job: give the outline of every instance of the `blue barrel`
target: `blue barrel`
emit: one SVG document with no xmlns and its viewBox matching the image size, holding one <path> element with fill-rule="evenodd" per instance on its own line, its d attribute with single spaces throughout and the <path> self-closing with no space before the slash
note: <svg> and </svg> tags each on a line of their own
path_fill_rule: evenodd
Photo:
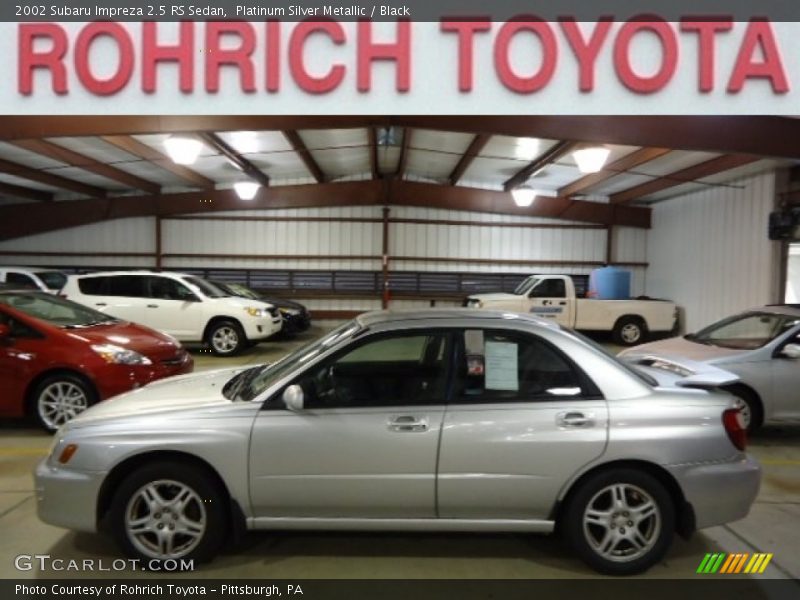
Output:
<svg viewBox="0 0 800 600">
<path fill-rule="evenodd" d="M 630 298 L 631 282 L 631 272 L 618 267 L 602 267 L 591 272 L 589 280 L 589 290 L 588 297 L 597 299 L 610 300 L 621 300 Z"/>
</svg>

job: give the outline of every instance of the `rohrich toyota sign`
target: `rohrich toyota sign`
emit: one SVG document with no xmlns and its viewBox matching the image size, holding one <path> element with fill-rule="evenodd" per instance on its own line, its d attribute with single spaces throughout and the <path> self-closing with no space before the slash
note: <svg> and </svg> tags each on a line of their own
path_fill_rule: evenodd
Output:
<svg viewBox="0 0 800 600">
<path fill-rule="evenodd" d="M 650 112 L 750 112 L 760 102 L 770 102 L 763 112 L 796 112 L 793 81 L 800 77 L 800 23 L 686 19 L 668 22 L 648 15 L 624 21 L 604 20 L 585 24 L 569 18 L 551 22 L 524 15 L 510 21 L 466 20 L 431 22 L 342 22 L 327 18 L 297 22 L 265 21 L 178 22 L 4 23 L 3 28 L 14 28 L 12 53 L 16 58 L 15 113 L 37 106 L 36 99 L 69 103 L 70 96 L 84 100 L 116 97 L 125 102 L 109 108 L 123 112 L 142 112 L 141 103 L 154 95 L 173 100 L 185 110 L 201 100 L 206 112 L 218 112 L 210 101 L 217 98 L 232 102 L 223 111 L 288 112 L 299 97 L 328 112 L 474 112 L 500 112 L 528 108 L 541 112 L 593 112 L 593 104 L 615 105 L 619 112 Z M 360 102 L 360 107 L 341 105 L 347 98 Z M 7 89 L 0 98 L 6 105 L 10 100 Z M 371 98 L 389 102 L 371 107 Z M 654 99 L 642 105 L 642 97 Z"/>
</svg>

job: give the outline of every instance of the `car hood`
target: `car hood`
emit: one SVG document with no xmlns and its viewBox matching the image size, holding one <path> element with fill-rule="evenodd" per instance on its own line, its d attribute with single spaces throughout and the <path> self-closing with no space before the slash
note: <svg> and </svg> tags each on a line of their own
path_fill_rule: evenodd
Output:
<svg viewBox="0 0 800 600">
<path fill-rule="evenodd" d="M 267 310 L 274 307 L 273 305 L 261 299 L 252 299 L 239 296 L 227 296 L 222 298 L 210 298 L 209 301 L 220 304 L 227 308 L 235 307 L 245 309 L 250 307 L 261 308 Z"/>
<path fill-rule="evenodd" d="M 672 358 L 681 357 L 700 362 L 706 362 L 741 356 L 747 350 L 740 350 L 725 348 L 692 342 L 681 337 L 677 337 L 641 345 L 622 352 L 618 355 L 626 360 L 637 357 L 646 356 L 652 356 Z"/>
<path fill-rule="evenodd" d="M 282 298 L 277 298 L 263 297 L 262 300 L 275 306 L 281 309 L 292 309 L 302 311 L 306 310 L 303 304 Z"/>
<path fill-rule="evenodd" d="M 70 421 L 70 426 L 79 427 L 103 420 L 113 419 L 135 415 L 140 416 L 167 413 L 186 409 L 211 408 L 216 405 L 223 406 L 230 405 L 231 401 L 222 396 L 222 388 L 235 374 L 243 370 L 243 366 L 201 373 L 185 375 L 164 379 L 97 404 Z"/>
<path fill-rule="evenodd" d="M 69 329 L 63 330 L 70 338 L 95 345 L 110 344 L 137 352 L 149 358 L 161 359 L 174 356 L 182 346 L 173 338 L 149 328 L 137 324 L 126 322 L 102 324 L 86 328 Z"/>
</svg>

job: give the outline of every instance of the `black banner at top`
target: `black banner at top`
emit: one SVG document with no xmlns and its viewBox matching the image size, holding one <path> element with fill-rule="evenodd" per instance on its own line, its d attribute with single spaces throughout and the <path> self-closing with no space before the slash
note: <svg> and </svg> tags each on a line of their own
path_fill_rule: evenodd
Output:
<svg viewBox="0 0 800 600">
<path fill-rule="evenodd" d="M 406 19 L 414 21 L 469 20 L 477 17 L 496 21 L 540 19 L 552 22 L 562 17 L 591 22 L 610 17 L 617 21 L 635 19 L 677 21 L 682 19 L 747 21 L 753 19 L 767 19 L 773 21 L 800 21 L 800 2 L 783 0 L 761 0 L 757 3 L 747 0 L 608 0 L 592 2 L 581 0 L 280 0 L 201 0 L 194 2 L 167 2 L 161 0 L 145 3 L 135 0 L 61 0 L 57 1 L 7 0 L 0 3 L 0 22 L 75 21 L 111 20 L 122 21 L 245 20 L 258 21 L 272 19 L 287 21 L 318 19 L 391 21 Z"/>
</svg>

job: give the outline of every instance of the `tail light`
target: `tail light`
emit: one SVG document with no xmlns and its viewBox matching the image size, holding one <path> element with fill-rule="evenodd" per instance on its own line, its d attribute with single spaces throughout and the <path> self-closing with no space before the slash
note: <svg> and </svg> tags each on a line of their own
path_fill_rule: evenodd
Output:
<svg viewBox="0 0 800 600">
<path fill-rule="evenodd" d="M 725 430 L 732 444 L 740 451 L 745 451 L 747 442 L 747 434 L 746 430 L 742 425 L 739 409 L 728 409 L 723 412 L 722 419 Z"/>
</svg>

